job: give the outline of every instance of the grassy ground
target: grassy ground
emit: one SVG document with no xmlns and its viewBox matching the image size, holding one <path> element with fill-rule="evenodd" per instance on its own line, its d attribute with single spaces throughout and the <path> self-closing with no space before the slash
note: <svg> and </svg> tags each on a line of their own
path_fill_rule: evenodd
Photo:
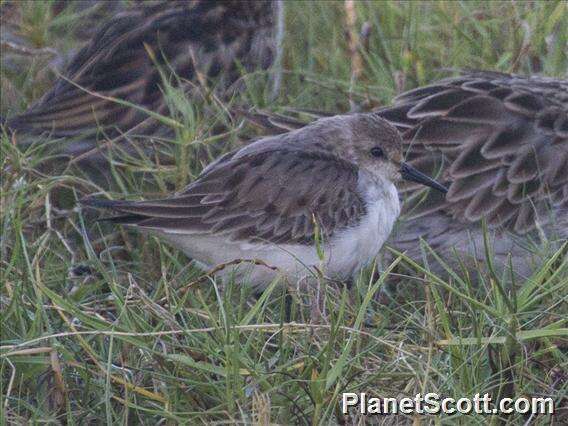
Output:
<svg viewBox="0 0 568 426">
<path fill-rule="evenodd" d="M 286 306 L 283 289 L 274 284 L 258 299 L 248 289 L 233 285 L 223 290 L 189 263 L 185 256 L 160 241 L 94 222 L 93 215 L 74 207 L 77 197 L 106 190 L 87 180 L 77 168 L 69 167 L 56 177 L 36 170 L 45 159 L 42 149 L 17 150 L 6 135 L 2 136 L 1 257 L 2 264 L 0 373 L 2 382 L 1 417 L 7 423 L 207 423 L 354 424 L 365 419 L 340 415 L 338 402 L 342 392 L 366 392 L 375 396 L 402 397 L 428 392 L 456 398 L 489 392 L 493 397 L 552 396 L 559 410 L 567 405 L 567 326 L 568 264 L 560 252 L 551 253 L 532 277 L 513 284 L 497 277 L 475 280 L 456 270 L 449 278 L 437 277 L 415 264 L 413 276 L 399 280 L 396 293 L 386 301 L 376 297 L 387 283 L 395 281 L 388 264 L 378 280 L 371 269 L 363 273 L 351 290 L 330 286 L 322 287 L 323 313 L 308 295 L 294 294 L 289 323 L 284 324 Z M 350 97 L 363 106 L 386 104 L 395 94 L 443 75 L 442 68 L 480 68 L 565 77 L 567 67 L 568 15 L 566 2 L 425 3 L 369 2 L 357 3 L 357 28 L 368 22 L 371 28 L 360 74 Z M 285 72 L 280 97 L 271 102 L 267 74 L 246 77 L 247 89 L 230 102 L 272 109 L 289 106 L 347 111 L 352 68 L 345 35 L 344 2 L 290 2 L 286 4 Z M 244 132 L 218 107 L 202 101 L 191 103 L 172 91 L 169 95 L 181 126 L 171 142 L 173 165 L 157 168 L 150 163 L 118 162 L 113 175 L 112 196 L 158 196 L 180 188 L 194 177 L 208 160 L 212 121 L 220 121 L 230 129 L 221 149 L 230 149 Z M 21 2 L 10 12 L 21 25 L 19 35 L 37 49 L 51 48 L 60 53 L 73 48 L 82 17 L 68 12 L 54 16 L 51 2 Z M 2 116 L 22 110 L 42 93 L 54 77 L 46 67 L 53 58 L 49 53 L 26 56 L 2 68 Z M 372 422 L 390 424 L 561 424 L 559 416 L 435 416 L 404 415 L 374 418 Z"/>
</svg>

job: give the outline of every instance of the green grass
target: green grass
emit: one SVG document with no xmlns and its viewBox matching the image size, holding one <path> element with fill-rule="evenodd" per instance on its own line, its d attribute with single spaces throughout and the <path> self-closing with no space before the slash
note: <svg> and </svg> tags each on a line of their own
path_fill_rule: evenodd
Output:
<svg viewBox="0 0 568 426">
<path fill-rule="evenodd" d="M 19 151 L 7 135 L 2 135 L 1 254 L 2 263 L 0 369 L 2 386 L 1 417 L 6 423 L 199 423 L 355 424 L 359 418 L 339 414 L 341 392 L 366 392 L 375 396 L 400 397 L 429 392 L 457 398 L 486 392 L 495 397 L 551 396 L 559 407 L 567 405 L 568 269 L 566 246 L 545 256 L 545 260 L 529 279 L 513 282 L 489 272 L 478 282 L 459 270 L 439 278 L 423 266 L 401 257 L 383 268 L 379 279 L 373 270 L 364 271 L 351 289 L 328 285 L 321 287 L 321 307 L 314 302 L 316 295 L 293 292 L 289 322 L 284 290 L 275 282 L 259 298 L 238 285 L 221 286 L 188 263 L 187 258 L 163 242 L 95 221 L 97 214 L 76 208 L 76 199 L 109 188 L 92 182 L 74 165 L 55 176 L 45 173 L 46 152 L 38 145 Z M 358 3 L 358 25 L 369 22 L 371 30 L 363 71 L 354 88 L 356 100 L 366 106 L 388 104 L 394 94 L 443 76 L 442 68 L 478 68 L 566 77 L 568 12 L 565 2 L 522 2 Z M 347 110 L 351 68 L 345 37 L 343 2 L 286 3 L 285 75 L 279 98 L 271 102 L 269 78 L 262 72 L 246 78 L 247 88 L 230 103 L 275 109 L 290 107 Z M 110 197 L 160 197 L 189 183 L 220 150 L 228 150 L 253 131 L 231 121 L 222 106 L 206 101 L 189 102 L 174 90 L 167 91 L 176 122 L 174 139 L 166 144 L 173 161 L 165 168 L 116 153 Z M 74 45 L 74 16 L 52 17 L 45 3 L 21 5 L 26 38 L 37 48 L 54 46 L 62 50 Z M 2 115 L 21 110 L 42 94 L 52 76 L 45 75 L 47 57 L 28 57 L 25 75 L 2 69 L 2 88 L 12 87 L 13 101 L 2 100 Z M 401 416 L 376 418 L 383 424 L 550 424 L 551 416 Z M 388 272 L 403 262 L 412 273 L 402 279 Z M 396 291 L 386 302 L 377 296 L 396 280 Z M 213 123 L 225 125 L 227 137 L 216 138 L 212 132 Z"/>
</svg>

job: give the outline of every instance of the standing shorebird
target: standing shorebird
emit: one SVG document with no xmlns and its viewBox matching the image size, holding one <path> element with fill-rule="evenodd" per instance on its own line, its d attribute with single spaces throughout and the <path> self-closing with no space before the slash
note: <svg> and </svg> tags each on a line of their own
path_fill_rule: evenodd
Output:
<svg viewBox="0 0 568 426">
<path fill-rule="evenodd" d="M 85 205 L 111 209 L 123 215 L 112 221 L 159 236 L 183 251 L 205 269 L 237 261 L 262 261 L 263 265 L 250 262 L 227 268 L 223 273 L 238 273 L 240 281 L 248 282 L 257 289 L 261 289 L 280 272 L 298 281 L 313 274 L 316 267 L 327 278 L 346 280 L 373 260 L 388 237 L 401 209 L 395 183 L 405 179 L 445 192 L 445 188 L 402 161 L 401 139 L 396 129 L 375 114 L 356 114 L 321 119 L 301 129 L 277 136 L 265 138 L 223 156 L 203 170 L 200 176 L 184 190 L 170 198 L 150 201 L 120 201 L 86 200 Z"/>
<path fill-rule="evenodd" d="M 189 1 L 164 1 L 139 4 L 119 14 L 101 26 L 92 38 L 72 59 L 50 90 L 26 112 L 8 119 L 7 127 L 18 134 L 46 134 L 53 138 L 66 138 L 58 144 L 63 154 L 74 157 L 88 153 L 92 159 L 101 159 L 101 141 L 123 142 L 138 136 L 151 135 L 165 127 L 147 111 L 167 116 L 169 112 L 164 93 L 165 82 L 182 88 L 191 99 L 199 88 L 208 90 L 214 87 L 221 92 L 236 84 L 243 73 L 271 67 L 275 53 L 273 31 L 275 4 L 267 1 L 221 1 L 193 0 Z"/>
<path fill-rule="evenodd" d="M 447 195 L 410 184 L 400 188 L 404 200 L 402 217 L 388 244 L 416 259 L 422 257 L 421 239 L 425 241 L 447 262 L 462 260 L 471 266 L 485 262 L 484 237 L 481 224 L 484 219 L 490 229 L 495 264 L 506 268 L 510 254 L 515 272 L 525 276 L 541 263 L 535 247 L 544 243 L 553 248 L 568 238 L 568 81 L 551 78 L 528 77 L 476 70 L 401 94 L 395 99 L 393 106 L 380 109 L 374 112 L 397 127 L 402 134 L 405 158 L 411 165 L 440 180 L 449 189 Z M 251 120 L 272 132 L 282 132 L 300 127 L 305 124 L 286 116 L 250 115 Z M 433 262 L 434 269 L 441 271 L 440 265 Z"/>
</svg>

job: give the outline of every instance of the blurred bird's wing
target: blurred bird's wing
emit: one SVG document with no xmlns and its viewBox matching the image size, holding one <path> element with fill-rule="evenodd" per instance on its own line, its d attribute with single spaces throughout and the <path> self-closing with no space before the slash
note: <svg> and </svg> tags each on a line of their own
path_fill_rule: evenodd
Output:
<svg viewBox="0 0 568 426">
<path fill-rule="evenodd" d="M 358 171 L 356 166 L 329 153 L 282 149 L 252 152 L 234 159 L 235 153 L 228 154 L 208 168 L 198 179 L 175 197 L 160 200 L 136 202 L 120 201 L 88 201 L 91 206 L 110 208 L 127 216 L 117 220 L 142 229 L 149 229 L 181 234 L 223 234 L 234 240 L 268 242 L 282 244 L 291 243 L 310 244 L 316 239 L 317 225 L 326 238 L 339 230 L 358 223 L 365 211 L 365 206 L 357 188 Z M 333 185 L 334 191 L 328 191 Z"/>
<path fill-rule="evenodd" d="M 115 98 L 160 114 L 168 114 L 163 92 L 164 78 L 174 85 L 181 84 L 185 87 L 199 86 L 214 80 L 225 89 L 241 77 L 242 68 L 249 71 L 258 67 L 267 68 L 272 63 L 272 5 L 267 2 L 241 2 L 235 1 L 213 2 L 202 0 L 178 1 L 143 3 L 117 15 L 98 30 L 90 42 L 79 51 L 48 93 L 27 111 L 8 120 L 8 127 L 19 132 L 36 133 L 48 132 L 54 137 L 64 137 L 94 133 L 102 127 L 108 137 L 116 137 L 136 127 L 136 135 L 153 133 L 159 123 L 149 118 L 147 112 L 110 99 Z"/>
<path fill-rule="evenodd" d="M 401 129 L 406 146 L 407 160 L 421 171 L 438 177 L 450 188 L 445 198 L 431 191 L 425 200 L 422 188 L 411 186 L 405 188 L 410 197 L 405 204 L 405 211 L 415 218 L 437 211 L 446 212 L 465 222 L 476 222 L 485 217 L 492 226 L 504 225 L 522 234 L 534 228 L 536 221 L 545 222 L 552 207 L 568 208 L 568 81 L 534 77 L 529 78 L 490 72 L 471 72 L 455 78 L 451 78 L 407 92 L 396 98 L 394 107 L 385 108 L 376 112 Z"/>
</svg>

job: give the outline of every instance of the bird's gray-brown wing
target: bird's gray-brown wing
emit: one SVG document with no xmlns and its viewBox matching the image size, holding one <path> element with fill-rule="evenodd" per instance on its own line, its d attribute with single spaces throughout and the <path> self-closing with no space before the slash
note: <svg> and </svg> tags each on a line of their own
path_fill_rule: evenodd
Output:
<svg viewBox="0 0 568 426">
<path fill-rule="evenodd" d="M 140 228 L 153 229 L 171 233 L 211 233 L 224 234 L 233 239 L 247 241 L 255 240 L 276 243 L 294 243 L 307 244 L 314 241 L 317 225 L 325 237 L 329 237 L 339 230 L 356 225 L 365 211 L 365 204 L 357 189 L 358 171 L 356 166 L 327 153 L 281 149 L 249 154 L 235 159 L 229 154 L 206 171 L 193 183 L 175 197 L 153 201 L 134 202 L 122 201 L 90 201 L 90 205 L 110 208 L 127 216 L 117 220 Z"/>
<path fill-rule="evenodd" d="M 181 83 L 186 88 L 214 80 L 224 89 L 239 79 L 243 67 L 249 71 L 258 67 L 267 68 L 272 62 L 272 45 L 270 32 L 272 27 L 272 5 L 266 2 L 254 2 L 193 0 L 143 3 L 117 15 L 98 30 L 90 42 L 79 51 L 48 93 L 26 112 L 8 120 L 8 127 L 19 132 L 34 133 L 48 132 L 55 137 L 82 135 L 104 128 L 106 136 L 114 137 L 135 128 L 137 134 L 154 132 L 158 122 L 148 119 L 147 113 L 109 99 L 116 98 L 155 112 L 167 114 L 167 106 L 163 94 L 163 75 L 173 84 Z M 178 77 L 171 77 L 172 71 Z"/>
<path fill-rule="evenodd" d="M 568 100 L 568 81 L 533 77 L 529 78 L 490 72 L 472 72 L 402 94 L 395 101 L 395 105 L 377 112 L 399 128 L 406 144 L 407 160 L 422 172 L 436 176 L 450 188 L 445 198 L 433 191 L 424 199 L 424 192 L 413 186 L 406 188 L 406 192 L 411 195 L 404 208 L 411 218 L 437 211 L 449 213 L 464 222 L 476 222 L 485 217 L 490 225 L 504 225 L 522 234 L 535 227 L 536 217 L 545 222 L 552 205 L 568 208 Z"/>
</svg>

